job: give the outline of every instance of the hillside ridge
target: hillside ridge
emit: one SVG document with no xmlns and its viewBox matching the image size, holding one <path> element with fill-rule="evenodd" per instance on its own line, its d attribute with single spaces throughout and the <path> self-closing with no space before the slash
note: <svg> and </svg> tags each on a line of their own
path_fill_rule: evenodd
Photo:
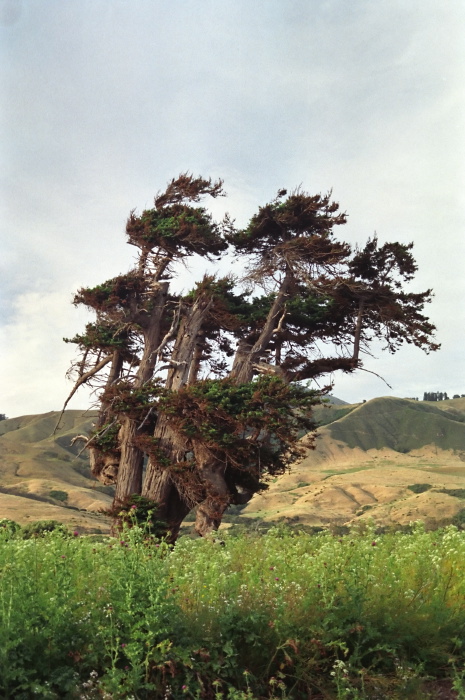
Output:
<svg viewBox="0 0 465 700">
<path fill-rule="evenodd" d="M 303 458 L 287 473 L 271 482 L 268 489 L 255 497 L 242 511 L 243 516 L 268 521 L 280 521 L 315 526 L 341 525 L 369 519 L 384 525 L 406 524 L 415 520 L 422 520 L 431 527 L 452 522 L 465 508 L 465 399 L 453 399 L 440 402 L 424 402 L 387 396 L 373 399 L 364 403 L 339 407 L 323 407 L 316 410 L 315 415 L 320 424 L 314 450 L 307 450 Z"/>
<path fill-rule="evenodd" d="M 420 519 L 432 527 L 456 520 L 465 509 L 465 399 L 452 399 L 440 402 L 427 402 L 384 396 L 360 404 L 332 403 L 317 408 L 314 413 L 319 426 L 314 450 L 308 450 L 289 472 L 270 481 L 268 490 L 256 495 L 233 520 L 248 523 L 251 519 L 268 522 L 285 522 L 317 526 L 339 525 L 370 519 L 380 524 L 403 524 Z M 74 410 L 64 412 L 58 431 L 52 435 L 60 412 L 17 417 L 0 421 L 0 517 L 9 517 L 23 523 L 39 519 L 57 519 L 86 531 L 109 531 L 109 521 L 98 512 L 112 504 L 112 491 L 92 479 L 86 453 L 80 454 L 82 443 L 71 444 L 72 438 L 79 433 L 89 434 L 96 412 Z"/>
<path fill-rule="evenodd" d="M 72 438 L 78 434 L 89 432 L 95 419 L 95 412 L 71 410 L 65 412 L 60 420 L 60 424 L 55 434 L 53 434 L 61 412 L 52 411 L 45 414 L 27 415 L 0 421 L 0 517 L 13 519 L 24 524 L 33 520 L 52 519 L 59 520 L 83 531 L 109 532 L 109 520 L 99 512 L 109 507 L 112 500 L 111 491 L 102 486 L 91 477 L 87 454 L 79 454 L 82 449 L 82 443 L 71 444 Z"/>
</svg>

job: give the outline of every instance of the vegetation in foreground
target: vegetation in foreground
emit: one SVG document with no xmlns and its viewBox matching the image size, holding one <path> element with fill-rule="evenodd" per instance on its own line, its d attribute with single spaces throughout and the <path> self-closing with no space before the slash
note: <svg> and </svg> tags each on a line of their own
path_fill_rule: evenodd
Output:
<svg viewBox="0 0 465 700">
<path fill-rule="evenodd" d="M 465 622 L 464 594 L 465 534 L 452 526 L 435 532 L 425 532 L 419 524 L 409 533 L 395 532 L 378 535 L 370 528 L 340 536 L 325 532 L 313 535 L 275 528 L 262 535 L 225 536 L 224 544 L 209 538 L 194 540 L 182 537 L 174 548 L 153 539 L 144 527 L 125 528 L 119 539 L 83 537 L 57 529 L 24 539 L 14 523 L 2 521 L 0 549 L 0 696 L 5 699 L 48 698 L 194 698 L 242 700 L 257 698 L 353 698 L 430 698 L 431 679 L 449 678 L 457 698 L 464 698 Z"/>
</svg>

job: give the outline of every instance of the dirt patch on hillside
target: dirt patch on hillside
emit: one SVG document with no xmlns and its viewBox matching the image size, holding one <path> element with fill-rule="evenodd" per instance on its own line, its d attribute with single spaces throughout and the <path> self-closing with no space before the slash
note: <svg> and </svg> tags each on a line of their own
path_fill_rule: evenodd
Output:
<svg viewBox="0 0 465 700">
<path fill-rule="evenodd" d="M 75 529 L 81 533 L 93 533 L 98 532 L 106 534 L 110 533 L 110 519 L 102 515 L 54 505 L 15 495 L 0 493 L 0 509 L 1 517 L 13 520 L 23 525 L 40 520 L 56 520 L 64 524 L 71 529 Z"/>
</svg>

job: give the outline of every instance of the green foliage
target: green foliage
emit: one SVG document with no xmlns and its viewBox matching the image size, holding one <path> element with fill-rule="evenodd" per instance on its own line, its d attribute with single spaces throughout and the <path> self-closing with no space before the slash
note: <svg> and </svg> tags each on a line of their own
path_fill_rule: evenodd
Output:
<svg viewBox="0 0 465 700">
<path fill-rule="evenodd" d="M 256 327 L 257 323 L 264 321 L 270 309 L 274 295 L 249 300 L 247 292 L 239 293 L 235 292 L 236 281 L 230 277 L 219 278 L 207 275 L 184 297 L 188 301 L 194 301 L 207 292 L 213 302 L 210 314 L 210 323 L 205 329 L 209 335 L 224 329 L 237 332 L 243 332 L 244 328 Z"/>
<path fill-rule="evenodd" d="M 54 499 L 62 502 L 66 502 L 68 499 L 68 493 L 64 491 L 60 490 L 52 490 L 49 492 L 49 496 Z"/>
<path fill-rule="evenodd" d="M 290 195 L 285 201 L 281 200 L 287 193 L 284 189 L 274 201 L 260 208 L 258 213 L 250 220 L 248 227 L 230 236 L 230 240 L 238 250 L 250 252 L 259 252 L 266 251 L 285 240 L 310 238 L 320 236 L 330 238 L 332 234 L 331 227 L 346 223 L 346 215 L 338 213 L 338 204 L 331 201 L 331 194 L 310 196 L 303 192 L 296 192 Z"/>
<path fill-rule="evenodd" d="M 458 488 L 454 489 L 449 489 L 446 488 L 437 490 L 441 493 L 445 493 L 451 496 L 461 499 L 465 499 L 465 489 Z"/>
<path fill-rule="evenodd" d="M 20 524 L 10 519 L 6 518 L 0 518 L 0 534 L 4 539 L 8 539 L 18 533 L 21 528 Z"/>
<path fill-rule="evenodd" d="M 309 417 L 312 406 L 320 400 L 319 394 L 305 389 L 297 385 L 290 385 L 275 377 L 261 376 L 248 383 L 236 384 L 229 379 L 200 381 L 182 388 L 178 392 L 165 394 L 160 400 L 158 409 L 169 417 L 170 423 L 188 437 L 202 440 L 210 449 L 215 450 L 219 458 L 227 461 L 234 469 L 249 469 L 253 474 L 260 469 L 273 473 L 281 471 L 300 453 L 296 444 L 303 426 L 307 433 L 315 426 Z"/>
<path fill-rule="evenodd" d="M 117 449 L 118 445 L 118 435 L 120 428 L 120 424 L 114 421 L 99 427 L 95 437 L 91 436 L 94 446 L 99 448 L 100 451 L 105 452 L 111 451 Z"/>
<path fill-rule="evenodd" d="M 439 401 L 448 400 L 449 396 L 448 398 L 447 392 L 424 392 L 423 401 L 428 401 L 435 402 Z M 461 398 L 457 395 L 454 395 L 453 399 L 454 398 Z"/>
<path fill-rule="evenodd" d="M 431 484 L 423 483 L 422 483 L 410 485 L 407 488 L 413 492 L 417 494 L 423 493 L 427 491 L 432 488 Z"/>
<path fill-rule="evenodd" d="M 152 500 L 137 494 L 133 494 L 125 500 L 123 505 L 115 506 L 106 513 L 113 517 L 121 529 L 136 527 L 142 528 L 147 535 L 160 540 L 167 531 L 168 527 L 166 523 L 157 519 L 155 515 L 157 512 L 158 504 Z"/>
<path fill-rule="evenodd" d="M 37 537 L 41 537 L 52 532 L 57 532 L 64 535 L 69 535 L 67 528 L 61 523 L 55 520 L 42 520 L 40 521 L 36 521 L 22 527 L 18 534 L 25 540 Z"/>
<path fill-rule="evenodd" d="M 145 282 L 144 277 L 133 271 L 124 275 L 120 275 L 92 288 L 81 288 L 74 298 L 74 305 L 83 304 L 99 311 L 105 311 L 116 308 L 124 309 L 128 307 L 131 300 L 140 296 L 145 290 Z M 95 326 L 95 332 L 100 331 L 98 323 Z"/>
<path fill-rule="evenodd" d="M 195 540 L 181 538 L 174 549 L 149 539 L 144 527 L 125 527 L 117 540 L 64 536 L 55 530 L 36 540 L 6 539 L 0 527 L 0 696 L 6 698 L 110 697 L 116 700 L 134 696 L 142 700 L 165 697 L 168 688 L 172 698 L 304 700 L 317 692 L 329 699 L 349 698 L 362 700 L 428 697 L 427 689 L 434 679 L 448 677 L 457 684 L 465 661 L 462 630 L 465 624 L 464 595 L 465 538 L 454 526 L 430 533 L 417 526 L 408 534 L 401 532 L 378 535 L 370 527 L 335 537 L 328 532 L 309 535 L 282 527 L 272 528 L 264 535 L 224 536 L 224 547 L 207 538 Z"/>
<path fill-rule="evenodd" d="M 225 250 L 227 245 L 221 236 L 219 228 L 205 208 L 201 207 L 194 207 L 183 204 L 175 204 L 170 206 L 145 210 L 137 217 L 133 211 L 128 220 L 126 230 L 130 244 L 146 250 L 160 249 L 173 256 L 194 253 L 208 257 L 213 254 L 217 254 Z"/>
<path fill-rule="evenodd" d="M 119 350 L 124 358 L 129 361 L 135 358 L 136 349 L 134 339 L 126 327 L 119 327 L 108 322 L 86 323 L 85 333 L 76 335 L 70 339 L 66 338 L 62 339 L 67 343 L 75 343 L 83 350 L 96 349 L 111 352 L 115 350 Z M 92 290 L 87 290 L 90 296 L 82 295 L 90 300 Z M 103 303 L 97 293 L 98 304 Z"/>
<path fill-rule="evenodd" d="M 123 380 L 108 387 L 102 397 L 105 402 L 111 402 L 114 414 L 125 414 L 135 419 L 142 419 L 150 408 L 155 408 L 158 404 L 159 399 L 165 392 L 160 380 L 147 381 L 143 386 L 134 387 L 130 382 Z"/>
<path fill-rule="evenodd" d="M 452 519 L 452 524 L 461 530 L 465 530 L 465 508 L 462 508 Z"/>
</svg>

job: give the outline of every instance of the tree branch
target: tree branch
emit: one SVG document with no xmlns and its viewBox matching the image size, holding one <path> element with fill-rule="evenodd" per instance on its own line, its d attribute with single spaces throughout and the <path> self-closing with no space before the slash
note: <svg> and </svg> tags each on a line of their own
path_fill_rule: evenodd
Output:
<svg viewBox="0 0 465 700">
<path fill-rule="evenodd" d="M 113 355 L 109 355 L 102 360 L 91 370 L 90 370 L 79 377 L 74 387 L 70 393 L 64 404 L 61 412 L 52 434 L 53 437 L 58 429 L 61 419 L 67 406 L 69 402 L 76 392 L 79 387 L 83 384 L 87 382 L 90 378 L 96 374 L 106 365 L 113 359 Z"/>
<path fill-rule="evenodd" d="M 77 455 L 78 458 L 90 444 L 98 437 L 103 435 L 116 423 L 116 419 L 115 419 L 108 425 L 107 425 L 101 430 L 94 434 L 91 438 L 87 440 L 86 444 L 84 446 Z M 76 439 L 84 437 L 85 436 L 78 436 L 74 439 Z"/>
<path fill-rule="evenodd" d="M 180 300 L 174 315 L 171 327 L 165 335 L 157 349 L 153 352 L 159 356 L 171 338 L 174 337 L 180 318 L 182 307 L 182 300 Z"/>
</svg>

